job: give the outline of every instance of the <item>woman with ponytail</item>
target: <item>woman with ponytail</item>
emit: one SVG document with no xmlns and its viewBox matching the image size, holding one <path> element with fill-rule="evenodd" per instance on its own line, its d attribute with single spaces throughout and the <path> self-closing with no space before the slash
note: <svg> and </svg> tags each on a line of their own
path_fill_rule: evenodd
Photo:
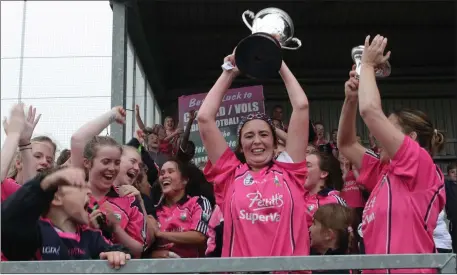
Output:
<svg viewBox="0 0 457 275">
<path fill-rule="evenodd" d="M 375 69 L 389 60 L 390 52 L 383 54 L 387 44 L 387 38 L 377 35 L 370 44 L 367 36 L 365 43 L 359 80 L 357 80 L 355 71 L 350 72 L 350 78 L 345 85 L 346 97 L 340 118 L 338 137 L 338 147 L 341 153 L 360 170 L 358 181 L 371 193 L 364 209 L 361 230 L 366 254 L 419 254 L 436 252 L 433 234 L 439 215 L 445 204 L 444 178 L 440 168 L 435 165 L 432 158 L 443 146 L 444 140 L 442 133 L 435 128 L 426 114 L 419 110 L 405 109 L 394 112 L 387 117 L 383 112 L 380 95 L 376 82 Z M 359 104 L 359 112 L 368 129 L 380 144 L 382 149 L 380 157 L 370 150 L 365 149 L 356 141 L 355 126 L 357 103 Z M 436 273 L 435 269 L 399 269 L 395 270 L 374 270 L 370 273 Z"/>
</svg>

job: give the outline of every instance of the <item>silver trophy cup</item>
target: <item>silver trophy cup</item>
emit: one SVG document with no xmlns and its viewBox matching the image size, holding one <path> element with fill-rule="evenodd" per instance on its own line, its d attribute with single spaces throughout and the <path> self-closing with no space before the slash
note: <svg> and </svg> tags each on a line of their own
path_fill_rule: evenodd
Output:
<svg viewBox="0 0 457 275">
<path fill-rule="evenodd" d="M 236 47 L 235 54 L 236 65 L 242 73 L 254 78 L 268 78 L 277 76 L 282 63 L 282 49 L 292 50 L 296 50 L 300 48 L 302 44 L 300 40 L 294 37 L 294 25 L 289 15 L 281 9 L 271 7 L 262 10 L 255 14 L 251 11 L 247 10 L 242 15 L 242 19 L 252 34 L 241 41 Z M 248 23 L 248 18 L 252 19 L 252 24 Z"/>
<path fill-rule="evenodd" d="M 356 78 L 358 79 L 360 75 L 361 66 L 362 64 L 361 60 L 364 49 L 363 45 L 352 48 L 351 52 L 351 56 L 356 65 L 356 74 L 357 72 Z M 391 66 L 390 64 L 387 60 L 386 63 L 382 64 L 375 68 L 375 74 L 377 78 L 383 78 L 388 77 L 391 73 Z"/>
</svg>

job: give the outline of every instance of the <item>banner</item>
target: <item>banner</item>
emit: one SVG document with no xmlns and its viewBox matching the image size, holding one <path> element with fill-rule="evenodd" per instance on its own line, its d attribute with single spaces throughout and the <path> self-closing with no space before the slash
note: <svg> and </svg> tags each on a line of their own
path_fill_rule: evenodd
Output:
<svg viewBox="0 0 457 275">
<path fill-rule="evenodd" d="M 217 125 L 225 138 L 229 146 L 232 150 L 236 147 L 237 141 L 237 129 L 240 118 L 256 112 L 265 113 L 263 90 L 263 86 L 253 86 L 234 89 L 230 89 L 224 96 L 217 115 L 216 120 Z M 185 128 L 189 120 L 189 112 L 192 110 L 198 110 L 207 94 L 205 93 L 179 97 L 179 116 L 180 126 Z M 193 122 L 190 134 L 190 139 L 195 143 L 196 147 L 194 161 L 197 165 L 201 162 L 207 162 L 206 151 L 202 143 L 199 132 L 197 121 Z"/>
</svg>

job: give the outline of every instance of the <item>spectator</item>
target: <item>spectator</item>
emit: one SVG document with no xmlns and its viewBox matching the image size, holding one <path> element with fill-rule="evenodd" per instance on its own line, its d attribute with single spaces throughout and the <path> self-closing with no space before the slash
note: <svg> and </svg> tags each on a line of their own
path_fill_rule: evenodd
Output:
<svg viewBox="0 0 457 275">
<path fill-rule="evenodd" d="M 6 200 L 2 206 L 1 234 L 3 255 L 10 261 L 43 260 L 68 260 L 101 259 L 107 260 L 112 267 L 118 268 L 126 263 L 131 258 L 127 250 L 120 245 L 111 245 L 102 235 L 99 231 L 90 230 L 85 225 L 89 223 L 87 211 L 90 190 L 83 170 L 72 168 L 64 168 L 54 172 L 44 172 L 26 184 L 14 194 Z M 44 213 L 44 218 L 39 218 Z"/>
<path fill-rule="evenodd" d="M 311 255 L 338 255 L 353 254 L 357 253 L 357 231 L 353 229 L 358 225 L 359 221 L 354 213 L 351 209 L 340 204 L 333 204 L 325 204 L 317 210 L 314 216 L 313 222 L 310 228 L 311 250 Z M 345 273 L 349 273 L 348 270 L 342 270 L 322 271 L 313 271 L 312 274 L 323 274 L 334 273 L 338 274 Z"/>
<path fill-rule="evenodd" d="M 445 207 L 448 220 L 449 220 L 449 232 L 451 236 L 452 240 L 452 248 L 455 254 L 457 250 L 457 163 L 452 163 L 447 166 L 447 170 L 448 178 L 445 182 L 446 196 L 446 207 Z"/>
<path fill-rule="evenodd" d="M 171 253 L 180 257 L 199 257 L 201 252 L 201 248 L 206 242 L 208 235 L 208 223 L 210 219 L 212 211 L 212 206 L 209 200 L 205 196 L 212 197 L 213 190 L 210 184 L 202 184 L 195 180 L 188 167 L 188 163 L 183 163 L 175 159 L 167 161 L 161 168 L 159 180 L 159 184 L 155 184 L 152 191 L 155 210 L 153 216 L 157 219 L 159 226 L 155 230 L 155 235 L 157 240 L 156 247 L 152 252 L 152 257 L 157 258 L 168 258 Z"/>
</svg>

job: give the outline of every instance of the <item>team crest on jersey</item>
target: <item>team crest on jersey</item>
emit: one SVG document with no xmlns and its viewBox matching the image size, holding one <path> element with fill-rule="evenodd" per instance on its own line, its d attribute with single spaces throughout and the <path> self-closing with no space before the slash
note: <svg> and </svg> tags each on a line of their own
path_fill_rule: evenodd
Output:
<svg viewBox="0 0 457 275">
<path fill-rule="evenodd" d="M 187 215 L 186 212 L 182 212 L 180 215 L 180 219 L 183 221 L 185 221 L 187 219 Z"/>
<path fill-rule="evenodd" d="M 253 184 L 254 182 L 254 180 L 251 174 L 247 174 L 245 178 L 244 179 L 244 184 L 245 186 L 249 186 Z"/>
<path fill-rule="evenodd" d="M 122 217 L 121 214 L 117 213 L 115 213 L 113 214 L 115 218 L 119 221 L 120 221 Z"/>
<path fill-rule="evenodd" d="M 274 183 L 276 187 L 280 187 L 281 185 L 279 180 L 277 176 L 275 175 L 274 179 Z"/>
<path fill-rule="evenodd" d="M 204 212 L 202 215 L 202 219 L 206 222 L 208 222 L 210 218 L 210 215 L 209 214 Z"/>
<path fill-rule="evenodd" d="M 308 209 L 309 212 L 313 211 L 314 207 L 314 205 L 310 205 L 309 204 Z"/>
</svg>

